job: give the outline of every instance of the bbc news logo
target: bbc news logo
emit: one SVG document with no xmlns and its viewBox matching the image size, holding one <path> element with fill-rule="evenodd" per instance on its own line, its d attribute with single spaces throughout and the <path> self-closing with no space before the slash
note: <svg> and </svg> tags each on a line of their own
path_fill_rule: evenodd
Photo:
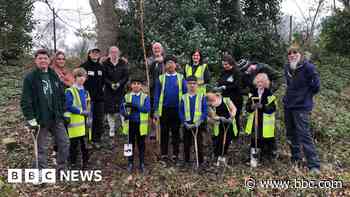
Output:
<svg viewBox="0 0 350 197">
<path fill-rule="evenodd" d="M 57 178 L 62 182 L 76 182 L 80 181 L 85 182 L 85 181 L 90 182 L 98 182 L 102 180 L 102 174 L 101 170 L 73 170 L 59 171 L 58 177 L 56 173 L 56 169 L 44 169 L 40 170 L 36 169 L 8 169 L 8 183 L 32 183 L 34 184 L 39 182 L 44 183 L 56 183 Z"/>
</svg>

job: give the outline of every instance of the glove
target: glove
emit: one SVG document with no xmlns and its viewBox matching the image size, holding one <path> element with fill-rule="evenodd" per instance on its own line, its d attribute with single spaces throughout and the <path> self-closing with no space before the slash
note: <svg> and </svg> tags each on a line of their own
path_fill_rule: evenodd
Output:
<svg viewBox="0 0 350 197">
<path fill-rule="evenodd" d="M 71 118 L 65 118 L 67 117 L 63 118 L 64 122 L 64 125 L 69 125 L 71 120 L 69 119 Z"/>
<path fill-rule="evenodd" d="M 226 85 L 225 87 L 224 85 L 219 87 L 214 87 L 213 90 L 216 91 L 221 92 L 226 89 Z"/>
<path fill-rule="evenodd" d="M 30 120 L 26 122 L 26 126 L 25 127 L 31 130 L 35 129 L 35 130 L 39 128 L 39 126 L 36 120 L 37 119 L 34 119 Z"/>
<path fill-rule="evenodd" d="M 89 112 L 85 110 L 83 110 L 80 114 L 85 116 L 89 116 Z"/>
<path fill-rule="evenodd" d="M 111 87 L 113 90 L 117 90 L 119 88 L 120 84 L 118 83 L 113 83 L 112 82 Z"/>
<path fill-rule="evenodd" d="M 230 118 L 225 118 L 223 121 L 223 123 L 228 123 L 226 124 L 232 123 L 233 120 L 231 116 Z"/>
<path fill-rule="evenodd" d="M 192 124 L 190 124 L 186 122 L 185 121 L 184 125 L 187 130 L 189 130 L 193 128 L 195 126 Z"/>
</svg>

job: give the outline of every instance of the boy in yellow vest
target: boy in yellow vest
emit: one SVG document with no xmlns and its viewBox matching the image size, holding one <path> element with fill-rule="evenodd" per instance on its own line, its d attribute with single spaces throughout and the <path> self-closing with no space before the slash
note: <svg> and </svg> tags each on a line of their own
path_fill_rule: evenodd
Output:
<svg viewBox="0 0 350 197">
<path fill-rule="evenodd" d="M 150 109 L 150 100 L 149 96 L 141 91 L 142 87 L 142 81 L 135 78 L 131 80 L 131 92 L 127 93 L 124 97 L 120 106 L 120 112 L 123 117 L 123 134 L 128 135 L 129 142 L 128 143 L 133 145 L 133 151 L 132 156 L 128 157 L 128 171 L 130 174 L 133 170 L 133 160 L 135 140 L 136 140 L 139 152 L 139 162 L 140 160 L 139 169 L 142 174 L 144 171 L 144 164 L 145 142 L 145 138 L 148 132 L 148 121 Z"/>
<path fill-rule="evenodd" d="M 266 159 L 270 160 L 276 157 L 275 127 L 276 97 L 272 93 L 270 86 L 270 82 L 267 74 L 263 73 L 259 73 L 254 79 L 255 89 L 249 97 L 246 105 L 246 109 L 249 115 L 248 116 L 247 124 L 245 130 L 246 133 L 251 134 L 251 150 L 254 149 L 253 153 L 261 151 L 261 158 L 266 156 Z M 257 126 L 257 141 L 255 138 L 255 127 Z M 256 111 L 258 119 L 256 126 L 255 119 L 255 115 Z M 259 150 L 254 150 L 256 146 Z M 255 145 L 256 140 L 258 145 Z M 250 158 L 253 159 L 259 159 L 257 158 Z M 251 153 L 251 157 L 253 156 Z"/>
<path fill-rule="evenodd" d="M 84 88 L 84 84 L 87 78 L 87 73 L 85 69 L 81 68 L 77 68 L 73 70 L 74 80 L 75 80 L 73 86 L 67 89 L 66 90 L 66 104 L 67 110 L 64 115 L 67 120 L 69 122 L 67 126 L 68 131 L 68 135 L 70 139 L 70 163 L 72 168 L 76 168 L 76 158 L 78 145 L 80 145 L 82 156 L 83 169 L 87 169 L 88 159 L 88 150 L 85 143 L 86 127 L 90 127 L 91 129 L 91 124 L 86 122 L 86 118 L 91 113 L 86 110 L 90 108 L 88 106 L 90 98 L 88 92 Z"/>
<path fill-rule="evenodd" d="M 157 121 L 158 117 L 160 119 L 161 133 L 160 146 L 161 144 L 161 160 L 164 162 L 168 161 L 168 150 L 169 134 L 171 131 L 171 140 L 173 147 L 173 151 L 172 160 L 175 164 L 178 160 L 179 148 L 179 129 L 181 124 L 179 117 L 179 108 L 181 99 L 183 94 L 187 92 L 186 82 L 182 74 L 176 73 L 176 58 L 173 56 L 167 56 L 165 59 L 165 65 L 166 73 L 159 76 L 158 80 L 156 81 L 154 95 L 154 104 L 155 112 L 154 117 Z"/>
<path fill-rule="evenodd" d="M 198 149 L 198 161 L 200 166 L 203 162 L 203 153 L 202 149 L 203 145 L 203 138 L 202 133 L 206 131 L 204 122 L 206 121 L 208 113 L 207 108 L 206 96 L 202 93 L 198 93 L 198 84 L 196 76 L 190 76 L 186 78 L 187 84 L 188 93 L 187 93 L 182 96 L 180 107 L 180 114 L 179 112 L 181 122 L 184 126 L 184 164 L 188 166 L 190 159 L 190 151 L 191 147 L 194 137 L 191 130 L 194 130 L 198 128 L 197 140 L 198 144 L 197 151 Z"/>
</svg>

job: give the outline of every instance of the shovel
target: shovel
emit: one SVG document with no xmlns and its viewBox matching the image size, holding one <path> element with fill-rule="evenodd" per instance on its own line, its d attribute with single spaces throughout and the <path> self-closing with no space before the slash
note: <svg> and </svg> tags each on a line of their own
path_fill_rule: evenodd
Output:
<svg viewBox="0 0 350 197">
<path fill-rule="evenodd" d="M 128 143 L 126 144 L 124 144 L 124 155 L 125 157 L 129 157 L 133 155 L 133 147 L 131 143 L 130 142 L 130 132 L 128 132 Z M 130 113 L 130 108 L 128 111 L 125 109 L 125 105 L 124 104 L 124 109 L 129 115 Z"/>
<path fill-rule="evenodd" d="M 37 125 L 39 126 L 35 129 L 29 129 L 29 128 L 27 129 L 31 134 L 33 141 L 34 150 L 35 166 L 36 169 L 39 169 L 38 152 L 38 138 L 40 131 L 40 125 Z M 38 185 L 42 184 L 41 183 L 41 181 L 39 178 L 39 182 L 33 184 Z M 40 171 L 39 173 L 41 173 Z"/>
<path fill-rule="evenodd" d="M 253 148 L 251 148 L 250 155 L 250 165 L 252 168 L 256 168 L 258 164 L 258 160 L 260 152 L 260 151 L 257 146 L 258 130 L 258 109 L 256 109 L 254 113 L 254 133 L 255 147 Z M 253 97 L 252 100 L 254 105 L 256 103 L 253 101 L 257 100 L 259 104 L 260 102 L 260 101 L 259 97 Z"/>
<path fill-rule="evenodd" d="M 38 145 L 37 140 L 38 142 L 38 136 L 40 132 L 40 124 L 37 129 L 31 129 L 31 133 L 33 141 L 34 146 L 34 150 L 35 164 L 35 168 L 37 169 L 39 168 L 38 159 Z"/>
<path fill-rule="evenodd" d="M 197 127 L 195 127 L 195 132 L 193 128 L 191 130 L 192 134 L 194 138 L 194 142 L 195 144 L 194 149 L 195 147 L 196 161 L 197 170 L 199 167 L 198 152 L 198 146 L 197 137 L 199 128 Z"/>
<path fill-rule="evenodd" d="M 129 157 L 133 155 L 133 147 L 131 143 L 130 142 L 130 133 L 128 133 L 128 144 L 124 144 L 124 155 L 125 157 Z"/>
<path fill-rule="evenodd" d="M 229 124 L 226 126 L 225 127 L 223 122 L 222 125 L 223 123 L 224 132 L 223 141 L 222 150 L 222 154 L 218 157 L 217 164 L 215 165 L 220 166 L 220 162 L 223 166 L 226 166 L 226 158 L 224 156 L 224 151 L 226 143 L 226 140 L 227 132 L 230 126 L 230 124 Z"/>
</svg>

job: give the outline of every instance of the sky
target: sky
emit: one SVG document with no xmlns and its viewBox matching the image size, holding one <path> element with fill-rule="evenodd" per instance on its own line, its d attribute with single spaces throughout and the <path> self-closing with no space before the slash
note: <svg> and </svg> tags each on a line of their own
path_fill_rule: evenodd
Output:
<svg viewBox="0 0 350 197">
<path fill-rule="evenodd" d="M 95 18 L 92 12 L 89 4 L 89 0 L 49 0 L 52 4 L 55 9 L 60 19 L 56 19 L 64 26 L 65 31 L 63 40 L 64 44 L 70 47 L 79 42 L 78 37 L 74 35 L 75 31 L 80 28 L 84 28 L 88 27 L 93 28 L 95 23 Z M 314 4 L 315 0 L 283 0 L 281 6 L 281 10 L 284 15 L 289 16 L 293 16 L 295 22 L 303 22 L 305 18 L 309 17 L 309 10 Z M 40 23 L 36 27 L 36 32 L 33 34 L 43 32 L 43 28 L 42 26 L 52 19 L 52 12 L 48 8 L 46 4 L 42 2 L 36 2 L 34 5 L 34 19 Z M 324 15 L 328 15 L 330 13 L 323 13 Z M 45 29 L 51 28 L 53 27 L 49 26 Z"/>
</svg>

